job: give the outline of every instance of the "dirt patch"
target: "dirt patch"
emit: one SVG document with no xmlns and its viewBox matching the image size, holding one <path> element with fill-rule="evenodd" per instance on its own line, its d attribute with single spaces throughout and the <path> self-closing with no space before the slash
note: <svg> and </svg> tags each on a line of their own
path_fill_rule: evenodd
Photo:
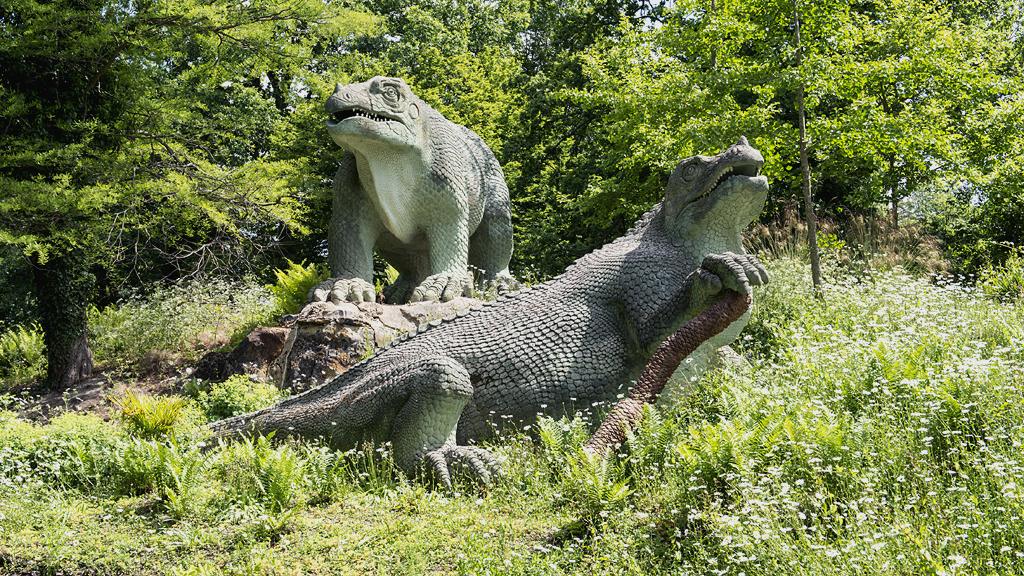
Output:
<svg viewBox="0 0 1024 576">
<path fill-rule="evenodd" d="M 78 412 L 96 414 L 107 420 L 115 408 L 111 398 L 120 395 L 127 389 L 151 395 L 162 395 L 177 392 L 177 378 L 171 378 L 139 380 L 129 382 L 119 381 L 103 373 L 93 376 L 66 390 L 60 391 L 50 391 L 31 388 L 14 392 L 19 417 L 44 424 L 61 413 Z"/>
</svg>

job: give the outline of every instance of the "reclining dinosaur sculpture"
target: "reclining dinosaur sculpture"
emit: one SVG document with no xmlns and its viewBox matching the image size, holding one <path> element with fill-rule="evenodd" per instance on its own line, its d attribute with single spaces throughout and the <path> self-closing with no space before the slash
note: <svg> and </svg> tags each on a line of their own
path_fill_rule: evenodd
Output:
<svg viewBox="0 0 1024 576">
<path fill-rule="evenodd" d="M 340 448 L 367 439 L 391 441 L 397 465 L 411 473 L 424 466 L 448 484 L 453 466 L 464 466 L 485 482 L 498 470 L 497 460 L 486 450 L 468 443 L 489 437 L 502 428 L 530 424 L 541 413 L 557 416 L 616 400 L 657 348 L 677 328 L 709 306 L 724 288 L 749 296 L 753 286 L 767 282 L 767 273 L 754 256 L 743 253 L 740 232 L 762 211 L 768 188 L 767 179 L 759 174 L 764 159 L 744 138 L 715 157 L 698 156 L 682 161 L 671 174 L 663 201 L 645 214 L 627 234 L 579 259 L 557 278 L 484 305 L 450 321 L 436 321 L 410 337 L 401 339 L 328 383 L 262 410 L 213 424 L 218 434 L 269 433 L 325 438 Z M 750 317 L 746 313 L 697 349 L 696 354 L 709 354 L 732 341 Z"/>
</svg>

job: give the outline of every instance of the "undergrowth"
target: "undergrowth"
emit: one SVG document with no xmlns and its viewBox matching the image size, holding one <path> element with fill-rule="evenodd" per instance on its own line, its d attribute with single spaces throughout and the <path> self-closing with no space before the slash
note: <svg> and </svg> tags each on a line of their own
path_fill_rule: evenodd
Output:
<svg viewBox="0 0 1024 576">
<path fill-rule="evenodd" d="M 982 271 L 979 278 L 979 285 L 986 294 L 997 299 L 1013 301 L 1024 301 L 1024 247 L 1012 247 L 1010 254 L 1003 263 L 997 266 L 991 266 Z"/>
<path fill-rule="evenodd" d="M 327 279 L 329 274 L 325 266 L 314 263 L 308 265 L 304 262 L 297 263 L 287 260 L 287 266 L 283 269 L 275 269 L 275 283 L 271 284 L 266 287 L 274 296 L 278 314 L 293 314 L 299 311 L 306 302 L 309 291 L 319 283 Z"/>
<path fill-rule="evenodd" d="M 45 346 L 41 329 L 36 323 L 28 326 L 19 326 L 0 332 L 0 390 L 29 383 L 42 378 L 46 372 Z"/>
<path fill-rule="evenodd" d="M 205 351 L 234 344 L 256 326 L 273 321 L 276 305 L 273 296 L 266 288 L 252 283 L 206 279 L 162 287 L 143 297 L 131 298 L 115 306 L 91 309 L 88 318 L 91 344 L 96 362 L 131 372 L 141 370 L 144 359 L 156 352 L 165 352 L 171 362 L 194 361 Z"/>
<path fill-rule="evenodd" d="M 185 384 L 184 391 L 195 399 L 198 405 L 209 420 L 217 420 L 253 411 L 270 405 L 281 398 L 282 392 L 277 387 L 267 383 L 252 380 L 248 375 L 241 374 L 232 376 L 223 382 L 213 383 L 191 380 Z"/>
<path fill-rule="evenodd" d="M 753 364 L 749 369 L 716 368 L 670 406 L 648 409 L 641 427 L 611 460 L 586 458 L 580 450 L 589 432 L 583 417 L 543 420 L 529 431 L 505 436 L 490 446 L 504 458 L 505 474 L 489 489 L 461 483 L 450 493 L 410 481 L 396 470 L 387 446 L 339 452 L 318 444 L 260 439 L 220 443 L 205 436 L 201 424 L 179 417 L 164 433 L 152 434 L 124 420 L 67 415 L 42 426 L 0 414 L 0 557 L 17 571 L 88 571 L 107 573 L 351 574 L 355 573 L 578 574 L 1024 574 L 1024 309 L 986 297 L 981 290 L 904 274 L 899 268 L 850 276 L 829 266 L 824 301 L 812 297 L 802 263 L 785 259 L 769 263 L 774 281 L 758 292 L 751 324 L 735 345 Z"/>
</svg>

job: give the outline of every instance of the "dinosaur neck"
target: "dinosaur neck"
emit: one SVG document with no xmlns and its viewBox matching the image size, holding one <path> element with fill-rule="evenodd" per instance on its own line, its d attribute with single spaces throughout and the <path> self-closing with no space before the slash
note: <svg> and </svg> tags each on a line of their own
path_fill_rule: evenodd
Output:
<svg viewBox="0 0 1024 576">
<path fill-rule="evenodd" d="M 419 229 L 418 223 L 411 220 L 408 215 L 408 207 L 416 202 L 415 194 L 419 187 L 417 183 L 429 173 L 429 159 L 422 149 L 414 148 L 399 148 L 383 145 L 380 149 L 358 150 L 354 152 L 360 182 L 375 206 L 384 226 L 397 238 L 403 242 L 412 242 Z"/>
</svg>

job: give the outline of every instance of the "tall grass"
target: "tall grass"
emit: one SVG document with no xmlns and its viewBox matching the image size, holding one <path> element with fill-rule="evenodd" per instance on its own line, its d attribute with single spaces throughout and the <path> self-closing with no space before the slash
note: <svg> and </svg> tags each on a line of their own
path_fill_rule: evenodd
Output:
<svg viewBox="0 0 1024 576">
<path fill-rule="evenodd" d="M 867 269 L 882 271 L 897 268 L 920 274 L 947 272 L 949 268 L 938 239 L 927 233 L 921 223 L 908 220 L 895 229 L 887 218 L 877 215 L 853 215 L 840 222 L 825 218 L 818 221 L 818 248 L 824 260 L 848 270 L 859 271 Z M 744 242 L 749 251 L 772 259 L 801 258 L 806 259 L 808 253 L 806 225 L 795 211 L 787 210 L 771 225 L 756 224 L 745 233 Z"/>
<path fill-rule="evenodd" d="M 316 443 L 271 442 L 264 439 L 218 444 L 188 432 L 146 437 L 122 422 L 105 423 L 94 417 L 65 416 L 45 426 L 26 423 L 0 412 L 0 542 L 17 541 L 13 557 L 29 568 L 66 569 L 119 550 L 173 549 L 180 565 L 222 565 L 251 560 L 254 572 L 358 572 L 385 573 L 430 571 L 503 574 L 1024 574 L 1024 309 L 987 297 L 982 290 L 907 274 L 897 267 L 884 272 L 830 270 L 825 301 L 813 298 L 802 262 L 786 259 L 769 262 L 773 282 L 758 292 L 750 326 L 735 346 L 753 363 L 750 370 L 716 369 L 677 398 L 676 405 L 648 409 L 640 427 L 612 460 L 586 459 L 579 450 L 589 434 L 582 417 L 540 421 L 536 440 L 520 433 L 489 446 L 505 458 L 505 475 L 488 490 L 462 483 L 451 493 L 411 485 L 395 468 L 387 447 L 338 452 Z M 128 532 L 140 516 L 157 528 L 96 540 L 86 548 L 69 545 L 63 531 L 47 532 L 47 514 L 32 503 L 59 496 L 76 505 L 103 510 L 81 523 L 96 531 Z M 129 519 L 115 512 L 129 497 L 156 503 Z M 146 559 L 167 567 L 161 556 Z"/>
<path fill-rule="evenodd" d="M 978 289 L 936 283 L 898 271 L 832 278 L 825 302 L 812 298 L 801 262 L 785 260 L 772 263 L 773 283 L 760 295 L 749 332 L 739 345 L 756 364 L 749 379 L 722 371 L 708 377 L 673 411 L 650 415 L 629 448 L 625 465 L 600 481 L 632 492 L 627 506 L 596 527 L 593 546 L 605 551 L 603 539 L 613 532 L 629 558 L 652 572 L 849 574 L 1020 573 L 1024 568 L 1024 510 L 1019 488 L 1024 482 L 1024 310 L 987 299 Z M 715 393 L 718 406 L 708 417 L 705 386 Z M 593 475 L 575 479 L 581 491 L 593 483 Z"/>
</svg>

